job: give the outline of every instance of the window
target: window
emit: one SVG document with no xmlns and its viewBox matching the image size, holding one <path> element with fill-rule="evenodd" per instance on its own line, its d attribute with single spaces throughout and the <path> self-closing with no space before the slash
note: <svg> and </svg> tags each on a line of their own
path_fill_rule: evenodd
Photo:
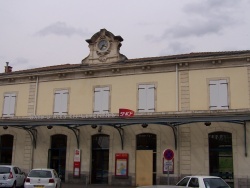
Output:
<svg viewBox="0 0 250 188">
<path fill-rule="evenodd" d="M 189 181 L 189 186 L 187 187 L 199 187 L 199 183 L 198 178 L 191 178 L 190 183 Z"/>
<path fill-rule="evenodd" d="M 224 109 L 228 109 L 229 108 L 228 101 L 228 85 L 227 80 L 211 80 L 209 84 L 210 96 L 210 110 Z"/>
<path fill-rule="evenodd" d="M 16 98 L 16 94 L 14 93 L 8 93 L 4 94 L 4 101 L 3 112 L 2 116 L 5 117 L 11 117 L 15 115 L 15 110 Z"/>
<path fill-rule="evenodd" d="M 188 177 L 183 178 L 179 183 L 178 181 L 177 186 L 186 186 L 189 181 L 190 178 Z"/>
<path fill-rule="evenodd" d="M 98 114 L 109 113 L 109 103 L 110 95 L 110 91 L 109 87 L 99 87 L 94 89 L 94 109 L 93 113 Z"/>
<path fill-rule="evenodd" d="M 138 105 L 138 112 L 154 112 L 155 110 L 155 86 L 152 84 L 141 84 L 140 86 L 139 84 L 138 91 L 139 98 Z"/>
<path fill-rule="evenodd" d="M 54 105 L 54 110 L 53 114 L 56 115 L 67 115 L 68 113 L 68 97 L 69 93 L 68 90 L 59 90 L 55 92 Z"/>
</svg>

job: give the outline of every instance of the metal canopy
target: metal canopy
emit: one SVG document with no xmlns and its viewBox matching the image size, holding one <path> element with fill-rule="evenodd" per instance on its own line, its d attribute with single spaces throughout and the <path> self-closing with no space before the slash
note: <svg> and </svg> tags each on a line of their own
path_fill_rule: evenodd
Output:
<svg viewBox="0 0 250 188">
<path fill-rule="evenodd" d="M 200 113 L 196 112 L 182 113 L 163 114 L 163 113 L 137 114 L 133 117 L 126 118 L 122 118 L 116 115 L 112 117 L 106 117 L 84 118 L 72 118 L 65 116 L 61 118 L 24 118 L 26 117 L 18 118 L 4 118 L 0 119 L 0 125 L 4 128 L 8 127 L 8 126 L 12 127 L 21 128 L 29 132 L 30 135 L 33 142 L 34 147 L 36 147 L 37 137 L 37 132 L 36 127 L 42 126 L 46 126 L 51 128 L 54 126 L 60 126 L 68 128 L 73 131 L 76 138 L 77 144 L 78 149 L 79 147 L 79 143 L 80 131 L 78 127 L 90 125 L 96 127 L 97 125 L 102 126 L 102 125 L 114 127 L 118 132 L 120 136 L 121 140 L 121 147 L 123 150 L 124 140 L 124 127 L 137 124 L 155 124 L 172 127 L 171 128 L 174 134 L 175 144 L 175 149 L 177 149 L 177 126 L 194 123 L 204 122 L 219 122 L 232 123 L 238 125 L 243 125 L 244 135 L 245 152 L 245 156 L 247 156 L 246 135 L 246 122 L 250 120 L 250 111 L 238 111 L 218 113 L 209 111 L 209 113 Z"/>
</svg>

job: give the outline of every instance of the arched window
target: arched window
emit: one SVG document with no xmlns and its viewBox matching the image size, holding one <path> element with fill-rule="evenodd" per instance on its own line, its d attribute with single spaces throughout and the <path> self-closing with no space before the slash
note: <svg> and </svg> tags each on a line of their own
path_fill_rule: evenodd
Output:
<svg viewBox="0 0 250 188">
<path fill-rule="evenodd" d="M 10 165 L 12 161 L 13 142 L 14 136 L 12 135 L 7 134 L 5 135 L 0 136 L 0 164 L 6 164 Z"/>
<path fill-rule="evenodd" d="M 137 146 L 137 150 L 154 150 L 152 151 L 156 152 L 156 136 L 157 135 L 148 133 L 144 133 L 142 134 L 138 134 L 136 137 Z"/>
<path fill-rule="evenodd" d="M 209 134 L 209 163 L 210 175 L 214 175 L 222 177 L 224 179 L 233 179 L 233 165 L 232 144 L 232 135 L 231 133 L 223 132 L 215 132 Z"/>
</svg>

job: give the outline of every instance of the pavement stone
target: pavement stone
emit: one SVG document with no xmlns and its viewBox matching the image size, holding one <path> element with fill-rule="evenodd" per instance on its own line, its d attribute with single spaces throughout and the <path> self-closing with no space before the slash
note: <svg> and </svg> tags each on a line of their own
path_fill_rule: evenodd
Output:
<svg viewBox="0 0 250 188">
<path fill-rule="evenodd" d="M 73 184 L 67 183 L 62 183 L 62 188 L 117 188 L 115 187 L 119 188 L 117 187 L 122 188 L 136 188 L 133 186 L 119 186 L 111 185 L 95 184 L 77 184 L 71 183 Z"/>
</svg>

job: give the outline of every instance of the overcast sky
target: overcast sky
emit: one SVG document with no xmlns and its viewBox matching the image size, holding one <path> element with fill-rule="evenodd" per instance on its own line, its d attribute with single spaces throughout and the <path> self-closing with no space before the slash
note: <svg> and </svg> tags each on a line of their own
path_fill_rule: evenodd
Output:
<svg viewBox="0 0 250 188">
<path fill-rule="evenodd" d="M 89 54 L 88 44 L 85 40 L 90 38 L 103 27 L 115 35 L 120 35 L 124 40 L 120 52 L 130 59 L 136 58 L 151 57 L 196 52 L 227 51 L 250 50 L 250 0 L 39 0 L 0 0 L 0 61 L 2 66 L 0 72 L 4 72 L 5 62 L 9 62 L 13 69 L 13 71 L 48 66 L 63 64 L 77 64 Z"/>
</svg>

